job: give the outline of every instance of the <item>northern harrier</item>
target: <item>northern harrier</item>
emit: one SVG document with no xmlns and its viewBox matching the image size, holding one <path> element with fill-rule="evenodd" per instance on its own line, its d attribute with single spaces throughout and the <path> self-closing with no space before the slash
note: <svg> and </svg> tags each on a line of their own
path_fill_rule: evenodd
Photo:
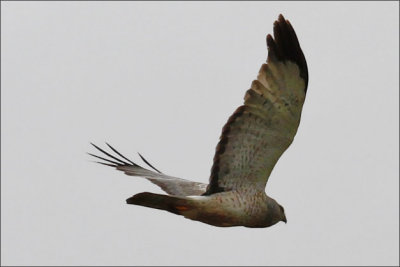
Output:
<svg viewBox="0 0 400 267">
<path fill-rule="evenodd" d="M 286 223 L 286 217 L 283 207 L 265 193 L 265 187 L 268 179 L 277 161 L 292 142 L 299 126 L 302 109 L 308 85 L 308 73 L 306 61 L 295 33 L 289 21 L 280 15 L 273 28 L 274 38 L 269 33 L 266 39 L 268 50 L 267 64 L 262 65 L 256 80 L 252 82 L 251 87 L 244 96 L 244 104 L 236 109 L 223 128 L 222 132 L 216 151 L 208 185 L 203 183 L 195 182 L 163 174 L 152 166 L 141 156 L 144 162 L 150 166 L 154 171 L 139 166 L 121 154 L 111 146 L 107 144 L 115 155 L 109 153 L 94 145 L 94 147 L 110 158 L 105 158 L 89 154 L 106 162 L 98 162 L 105 165 L 112 166 L 130 176 L 142 176 L 162 188 L 168 195 L 145 192 L 137 194 L 126 200 L 127 204 L 134 204 L 168 211 L 190 219 L 216 226 L 225 227 L 234 226 L 257 227 L 268 227 L 282 221 Z"/>
</svg>

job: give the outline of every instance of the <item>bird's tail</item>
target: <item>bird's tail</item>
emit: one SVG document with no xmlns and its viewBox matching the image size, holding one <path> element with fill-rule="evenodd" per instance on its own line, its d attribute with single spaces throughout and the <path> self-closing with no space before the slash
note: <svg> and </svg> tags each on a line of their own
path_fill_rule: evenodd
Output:
<svg viewBox="0 0 400 267">
<path fill-rule="evenodd" d="M 194 209 L 194 205 L 193 200 L 188 199 L 188 198 L 169 195 L 165 195 L 146 192 L 144 192 L 135 195 L 126 200 L 127 204 L 131 204 L 143 206 L 158 209 L 165 210 L 175 214 L 181 215 L 185 215 L 185 213 L 189 211 Z"/>
</svg>

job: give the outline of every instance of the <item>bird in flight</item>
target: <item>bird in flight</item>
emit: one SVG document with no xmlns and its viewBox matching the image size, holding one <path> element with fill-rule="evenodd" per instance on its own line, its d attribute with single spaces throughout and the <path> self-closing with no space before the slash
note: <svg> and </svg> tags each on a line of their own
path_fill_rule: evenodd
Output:
<svg viewBox="0 0 400 267">
<path fill-rule="evenodd" d="M 142 159 L 152 170 L 141 167 L 124 156 L 109 144 L 110 153 L 93 144 L 96 149 L 104 154 L 103 157 L 88 153 L 93 156 L 104 161 L 99 163 L 113 167 L 131 176 L 142 176 L 157 185 L 168 194 L 158 194 L 145 192 L 134 195 L 126 200 L 127 204 L 133 204 L 167 211 L 193 220 L 220 227 L 244 226 L 254 228 L 269 227 L 281 221 L 287 222 L 284 208 L 275 200 L 265 193 L 265 187 L 273 168 L 280 157 L 292 142 L 299 126 L 303 104 L 305 100 L 308 82 L 308 71 L 306 61 L 300 46 L 295 32 L 289 21 L 280 14 L 278 20 L 274 22 L 273 31 L 273 38 L 269 33 L 266 39 L 268 50 L 267 62 L 261 66 L 256 80 L 252 82 L 251 87 L 244 95 L 244 104 L 238 107 L 228 120 L 223 129 L 216 150 L 209 180 L 209 184 L 191 181 L 167 175 L 158 170 L 139 154 Z"/>
</svg>

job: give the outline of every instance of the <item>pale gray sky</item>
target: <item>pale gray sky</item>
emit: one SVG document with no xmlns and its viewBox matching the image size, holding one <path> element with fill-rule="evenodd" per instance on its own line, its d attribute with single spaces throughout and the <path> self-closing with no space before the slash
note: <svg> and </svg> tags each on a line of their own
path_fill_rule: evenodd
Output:
<svg viewBox="0 0 400 267">
<path fill-rule="evenodd" d="M 1 21 L 1 265 L 299 265 L 399 265 L 399 64 L 399 4 L 395 2 L 161 2 L 2 2 Z M 267 55 L 265 40 L 280 12 L 290 20 L 296 31 L 308 63 L 309 73 L 309 88 L 298 133 L 292 145 L 281 158 L 271 176 L 265 191 L 285 207 L 288 223 L 262 229 L 234 228 L 219 228 L 188 220 L 166 212 L 125 204 L 125 199 L 141 191 L 162 192 L 156 186 L 141 178 L 127 176 L 110 168 L 92 163 L 86 152 L 93 152 L 89 142 L 101 145 L 106 141 L 139 163 L 138 150 L 164 173 L 207 183 L 215 149 L 222 127 L 231 113 L 242 103 L 243 97 Z"/>
</svg>

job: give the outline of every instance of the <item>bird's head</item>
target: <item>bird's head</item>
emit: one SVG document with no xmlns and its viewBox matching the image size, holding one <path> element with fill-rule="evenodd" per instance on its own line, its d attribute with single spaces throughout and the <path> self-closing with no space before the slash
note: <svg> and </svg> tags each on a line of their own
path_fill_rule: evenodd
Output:
<svg viewBox="0 0 400 267">
<path fill-rule="evenodd" d="M 265 222 L 266 227 L 273 225 L 281 221 L 285 223 L 287 223 L 287 221 L 284 209 L 278 202 L 273 199 L 269 197 L 267 197 L 267 203 L 265 213 L 266 215 L 264 224 Z"/>
<path fill-rule="evenodd" d="M 280 221 L 284 221 L 282 222 L 287 223 L 287 221 L 284 209 L 281 205 L 278 204 L 280 211 Z"/>
</svg>

